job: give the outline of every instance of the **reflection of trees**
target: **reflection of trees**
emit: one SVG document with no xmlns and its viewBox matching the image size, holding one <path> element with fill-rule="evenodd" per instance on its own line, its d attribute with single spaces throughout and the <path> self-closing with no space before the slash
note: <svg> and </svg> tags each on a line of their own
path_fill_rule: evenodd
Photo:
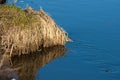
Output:
<svg viewBox="0 0 120 80">
<path fill-rule="evenodd" d="M 16 57 L 16 56 L 13 58 L 12 59 L 13 66 L 11 67 L 15 68 L 19 67 L 21 69 L 17 70 L 18 75 L 20 79 L 21 80 L 34 80 L 35 76 L 35 74 L 39 68 L 51 61 L 56 58 L 60 57 L 64 55 L 65 49 L 63 46 L 58 46 L 56 47 L 49 48 L 43 49 L 43 50 L 36 53 L 37 54 L 27 55 L 23 55 L 19 57 Z"/>
</svg>

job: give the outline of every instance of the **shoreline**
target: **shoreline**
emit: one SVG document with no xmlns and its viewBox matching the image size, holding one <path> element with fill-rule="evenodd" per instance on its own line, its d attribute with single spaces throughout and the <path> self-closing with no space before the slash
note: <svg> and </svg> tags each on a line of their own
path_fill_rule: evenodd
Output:
<svg viewBox="0 0 120 80">
<path fill-rule="evenodd" d="M 22 9 L 16 6 L 12 5 L 0 5 L 1 10 L 0 11 L 1 16 L 0 17 L 0 33 L 1 43 L 2 49 L 5 53 L 11 55 L 9 56 L 15 55 L 28 54 L 32 52 L 34 52 L 38 50 L 42 47 L 49 47 L 57 45 L 60 45 L 65 46 L 66 42 L 72 41 L 66 34 L 68 33 L 65 31 L 55 23 L 55 21 L 41 9 L 38 11 L 33 10 L 31 7 L 27 7 L 26 10 L 22 10 Z"/>
</svg>

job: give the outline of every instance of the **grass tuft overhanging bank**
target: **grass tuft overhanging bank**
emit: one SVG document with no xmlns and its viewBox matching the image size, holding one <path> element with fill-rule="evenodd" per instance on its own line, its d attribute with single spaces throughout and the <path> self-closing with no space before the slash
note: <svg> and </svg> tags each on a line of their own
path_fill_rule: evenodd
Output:
<svg viewBox="0 0 120 80">
<path fill-rule="evenodd" d="M 28 7 L 24 10 L 16 6 L 10 5 L 0 5 L 0 51 L 1 53 L 10 54 L 10 56 L 15 55 L 28 54 L 36 51 L 41 49 L 43 47 L 48 47 L 58 45 L 62 45 L 64 46 L 67 41 L 72 41 L 68 38 L 67 33 L 66 31 L 65 31 L 57 25 L 51 17 L 50 17 L 41 9 L 38 11 L 33 10 L 32 8 Z"/>
</svg>

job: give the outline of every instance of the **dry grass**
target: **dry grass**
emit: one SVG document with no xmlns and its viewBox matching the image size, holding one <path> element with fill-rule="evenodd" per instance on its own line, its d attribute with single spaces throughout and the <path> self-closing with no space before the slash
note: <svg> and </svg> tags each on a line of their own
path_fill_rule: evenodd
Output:
<svg viewBox="0 0 120 80">
<path fill-rule="evenodd" d="M 36 51 L 42 47 L 48 47 L 56 45 L 62 45 L 64 46 L 67 41 L 71 41 L 66 34 L 68 34 L 65 31 L 58 26 L 57 25 L 41 8 L 40 11 L 36 11 L 31 9 L 32 8 L 27 8 L 24 12 L 21 8 L 11 5 L 3 5 L 5 6 L 0 6 L 0 40 L 1 44 L 0 45 L 5 52 L 5 53 L 9 53 L 11 55 L 15 55 L 28 54 L 28 53 Z"/>
</svg>

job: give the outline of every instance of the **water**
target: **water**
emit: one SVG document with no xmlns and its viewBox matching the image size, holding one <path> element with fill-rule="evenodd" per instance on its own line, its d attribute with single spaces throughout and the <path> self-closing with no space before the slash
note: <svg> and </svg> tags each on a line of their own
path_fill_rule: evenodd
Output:
<svg viewBox="0 0 120 80">
<path fill-rule="evenodd" d="M 67 43 L 66 47 L 70 50 L 64 55 L 66 56 L 59 58 L 58 58 L 41 67 L 35 74 L 36 74 L 36 79 L 34 80 L 120 80 L 120 29 L 120 1 L 118 0 L 56 0 L 27 0 L 23 1 L 25 2 L 17 1 L 19 2 L 15 4 L 24 8 L 25 8 L 26 4 L 31 6 L 35 9 L 38 10 L 41 6 L 57 23 L 57 24 L 64 28 L 69 34 L 70 38 L 75 42 L 72 43 Z"/>
</svg>

